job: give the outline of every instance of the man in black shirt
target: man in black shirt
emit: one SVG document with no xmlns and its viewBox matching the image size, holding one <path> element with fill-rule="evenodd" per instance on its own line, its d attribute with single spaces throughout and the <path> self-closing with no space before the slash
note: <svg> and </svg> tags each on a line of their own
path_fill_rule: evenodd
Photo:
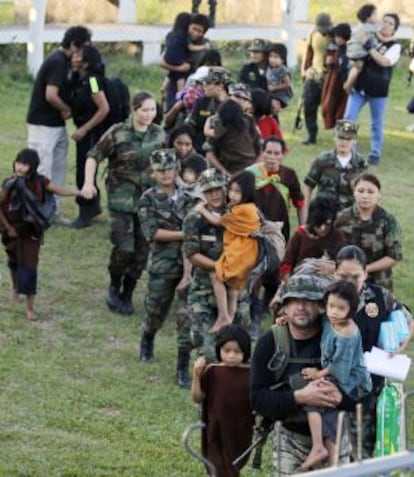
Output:
<svg viewBox="0 0 414 477">
<path fill-rule="evenodd" d="M 268 331 L 258 340 L 252 360 L 251 369 L 251 403 L 254 410 L 269 422 L 282 421 L 280 449 L 275 449 L 274 456 L 280 451 L 281 461 L 277 471 L 282 475 L 291 475 L 300 471 L 300 466 L 309 454 L 312 443 L 303 406 L 312 406 L 332 408 L 349 404 L 349 400 L 332 382 L 322 379 L 311 381 L 302 388 L 298 386 L 294 390 L 289 383 L 289 378 L 301 376 L 301 369 L 307 366 L 315 366 L 315 360 L 320 359 L 321 320 L 319 308 L 324 292 L 318 281 L 312 276 L 292 276 L 286 284 L 285 292 L 282 298 L 288 331 L 290 354 L 286 365 L 281 373 L 276 370 L 280 365 L 280 353 L 285 350 L 281 343 L 275 344 L 276 339 L 273 330 Z M 340 460 L 345 463 L 349 458 L 349 446 L 342 439 Z M 288 361 L 292 356 L 296 358 L 296 362 Z"/>
<path fill-rule="evenodd" d="M 27 116 L 28 130 L 28 143 L 29 147 L 37 150 L 40 158 L 39 173 L 44 175 L 57 185 L 65 185 L 66 177 L 68 142 L 65 121 L 71 117 L 70 98 L 71 94 L 70 61 L 72 54 L 84 44 L 91 41 L 91 32 L 83 26 L 76 26 L 68 29 L 65 33 L 59 48 L 50 54 L 42 64 L 35 80 Z"/>
</svg>

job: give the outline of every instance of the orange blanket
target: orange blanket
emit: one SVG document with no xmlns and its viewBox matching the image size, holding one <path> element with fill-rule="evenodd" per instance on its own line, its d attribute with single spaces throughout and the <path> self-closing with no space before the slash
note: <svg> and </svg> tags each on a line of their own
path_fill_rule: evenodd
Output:
<svg viewBox="0 0 414 477">
<path fill-rule="evenodd" d="M 224 241 L 224 249 L 222 254 L 215 264 L 215 268 L 218 278 L 232 288 L 241 289 L 245 286 L 250 272 L 257 263 L 258 255 L 258 241 L 250 236 L 251 233 L 260 230 L 260 220 L 256 205 L 251 203 L 233 206 L 230 212 L 222 216 L 222 223 L 225 229 L 223 241 Z"/>
</svg>

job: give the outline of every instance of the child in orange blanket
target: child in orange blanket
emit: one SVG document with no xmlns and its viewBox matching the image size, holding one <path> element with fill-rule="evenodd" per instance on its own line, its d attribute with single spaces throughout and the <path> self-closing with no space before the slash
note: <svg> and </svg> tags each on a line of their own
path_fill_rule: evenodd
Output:
<svg viewBox="0 0 414 477">
<path fill-rule="evenodd" d="M 228 189 L 229 211 L 222 216 L 218 217 L 207 210 L 203 204 L 197 204 L 196 209 L 206 220 L 214 225 L 220 225 L 224 226 L 223 253 L 215 264 L 215 271 L 210 274 L 217 304 L 218 316 L 211 330 L 216 333 L 223 326 L 233 322 L 236 311 L 239 291 L 243 289 L 247 282 L 249 274 L 256 264 L 258 257 L 258 240 L 250 236 L 254 232 L 259 231 L 261 224 L 259 213 L 254 201 L 255 185 L 255 177 L 253 173 L 246 171 L 242 171 L 231 178 Z"/>
</svg>

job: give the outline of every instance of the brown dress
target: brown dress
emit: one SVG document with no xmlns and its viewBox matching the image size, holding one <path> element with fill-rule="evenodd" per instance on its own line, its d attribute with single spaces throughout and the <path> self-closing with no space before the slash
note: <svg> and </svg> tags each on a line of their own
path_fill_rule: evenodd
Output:
<svg viewBox="0 0 414 477">
<path fill-rule="evenodd" d="M 238 477 L 241 473 L 232 466 L 232 462 L 244 452 L 250 445 L 252 440 L 254 420 L 249 400 L 249 387 L 250 367 L 231 367 L 218 364 L 213 364 L 207 368 L 201 379 L 201 386 L 205 396 L 203 403 L 203 421 L 206 425 L 202 434 L 202 448 L 203 456 L 216 466 L 217 477 Z"/>
</svg>

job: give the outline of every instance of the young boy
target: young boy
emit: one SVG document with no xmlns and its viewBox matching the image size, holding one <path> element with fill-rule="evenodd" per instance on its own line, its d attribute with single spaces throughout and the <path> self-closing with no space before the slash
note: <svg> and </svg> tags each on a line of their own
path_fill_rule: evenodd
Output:
<svg viewBox="0 0 414 477">
<path fill-rule="evenodd" d="M 367 56 L 368 52 L 365 46 L 368 42 L 373 47 L 375 47 L 377 43 L 376 35 L 378 34 L 377 13 L 377 9 L 375 5 L 371 4 L 365 4 L 357 11 L 357 17 L 360 22 L 359 24 L 355 29 L 350 39 L 347 43 L 347 49 L 346 51 L 348 59 L 352 61 L 352 66 L 349 72 L 348 77 L 344 85 L 344 90 L 349 94 L 351 91 L 363 66 L 364 60 Z"/>
</svg>

